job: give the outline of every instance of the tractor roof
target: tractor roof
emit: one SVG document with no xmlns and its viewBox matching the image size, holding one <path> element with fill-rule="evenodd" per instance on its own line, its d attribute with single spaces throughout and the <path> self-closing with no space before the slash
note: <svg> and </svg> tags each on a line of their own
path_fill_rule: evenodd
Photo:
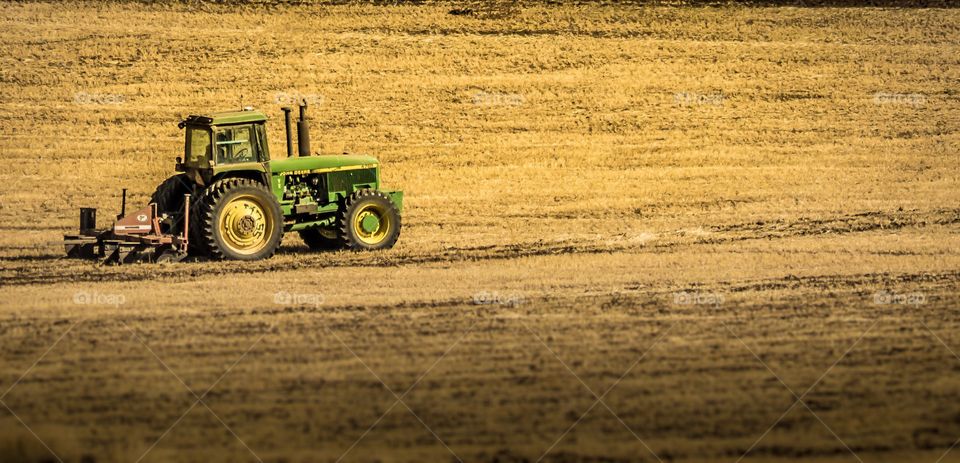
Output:
<svg viewBox="0 0 960 463">
<path fill-rule="evenodd" d="M 184 121 L 189 124 L 216 125 L 223 125 L 254 122 L 264 122 L 267 118 L 263 112 L 252 110 L 243 110 L 239 111 L 227 111 L 211 113 L 200 115 L 191 115 Z"/>
</svg>

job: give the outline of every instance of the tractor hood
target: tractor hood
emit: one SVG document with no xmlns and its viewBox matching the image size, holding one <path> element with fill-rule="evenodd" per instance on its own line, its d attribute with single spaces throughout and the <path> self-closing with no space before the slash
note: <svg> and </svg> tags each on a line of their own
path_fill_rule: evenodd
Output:
<svg viewBox="0 0 960 463">
<path fill-rule="evenodd" d="M 269 161 L 269 168 L 271 173 L 314 171 L 331 171 L 361 168 L 375 168 L 379 165 L 376 158 L 370 156 L 358 155 L 320 155 L 316 156 L 296 157 L 278 160 Z"/>
</svg>

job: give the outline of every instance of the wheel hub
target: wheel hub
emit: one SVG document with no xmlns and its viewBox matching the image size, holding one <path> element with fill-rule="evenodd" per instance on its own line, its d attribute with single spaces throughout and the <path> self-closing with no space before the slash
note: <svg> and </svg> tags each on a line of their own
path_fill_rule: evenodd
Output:
<svg viewBox="0 0 960 463">
<path fill-rule="evenodd" d="M 251 235 L 256 227 L 256 220 L 249 215 L 247 215 L 240 218 L 238 225 L 239 232 L 244 235 Z"/>
<path fill-rule="evenodd" d="M 378 217 L 371 213 L 365 213 L 361 220 L 361 226 L 363 230 L 367 233 L 373 233 L 378 230 L 380 225 L 380 221 Z"/>
<path fill-rule="evenodd" d="M 237 253 L 250 254 L 257 252 L 268 243 L 272 226 L 270 219 L 264 208 L 254 197 L 244 196 L 234 199 L 226 204 L 220 216 L 219 225 L 220 234 L 225 244 Z"/>
</svg>

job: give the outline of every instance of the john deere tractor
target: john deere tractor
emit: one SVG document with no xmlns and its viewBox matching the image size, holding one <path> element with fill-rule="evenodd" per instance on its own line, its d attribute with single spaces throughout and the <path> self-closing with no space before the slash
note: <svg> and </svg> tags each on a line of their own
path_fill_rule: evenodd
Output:
<svg viewBox="0 0 960 463">
<path fill-rule="evenodd" d="M 381 190 L 379 162 L 374 157 L 359 155 L 313 155 L 311 149 L 305 102 L 299 106 L 297 156 L 293 153 L 291 108 L 283 108 L 286 131 L 286 159 L 271 160 L 267 139 L 266 114 L 252 109 L 189 116 L 178 124 L 185 132 L 184 156 L 177 158 L 176 171 L 180 172 L 161 183 L 153 194 L 150 205 L 128 216 L 122 211 L 113 229 L 96 230 L 95 209 L 81 208 L 80 234 L 64 235 L 68 255 L 124 262 L 151 260 L 180 260 L 189 253 L 227 260 L 253 260 L 267 258 L 274 254 L 286 232 L 297 232 L 311 249 L 377 250 L 393 247 L 401 231 L 402 192 Z"/>
</svg>

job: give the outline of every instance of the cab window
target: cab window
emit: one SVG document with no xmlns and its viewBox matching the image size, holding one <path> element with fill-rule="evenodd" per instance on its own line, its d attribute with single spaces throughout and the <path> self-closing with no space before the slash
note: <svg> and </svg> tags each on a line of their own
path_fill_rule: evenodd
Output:
<svg viewBox="0 0 960 463">
<path fill-rule="evenodd" d="M 198 127 L 189 127 L 187 133 L 187 138 L 186 143 L 187 147 L 186 160 L 187 164 L 194 164 L 205 163 L 209 159 L 211 142 L 209 129 Z"/>
<path fill-rule="evenodd" d="M 245 162 L 254 162 L 259 160 L 256 139 L 251 125 L 227 126 L 216 131 L 216 149 L 217 157 L 216 162 L 219 164 L 225 164 Z"/>
</svg>

